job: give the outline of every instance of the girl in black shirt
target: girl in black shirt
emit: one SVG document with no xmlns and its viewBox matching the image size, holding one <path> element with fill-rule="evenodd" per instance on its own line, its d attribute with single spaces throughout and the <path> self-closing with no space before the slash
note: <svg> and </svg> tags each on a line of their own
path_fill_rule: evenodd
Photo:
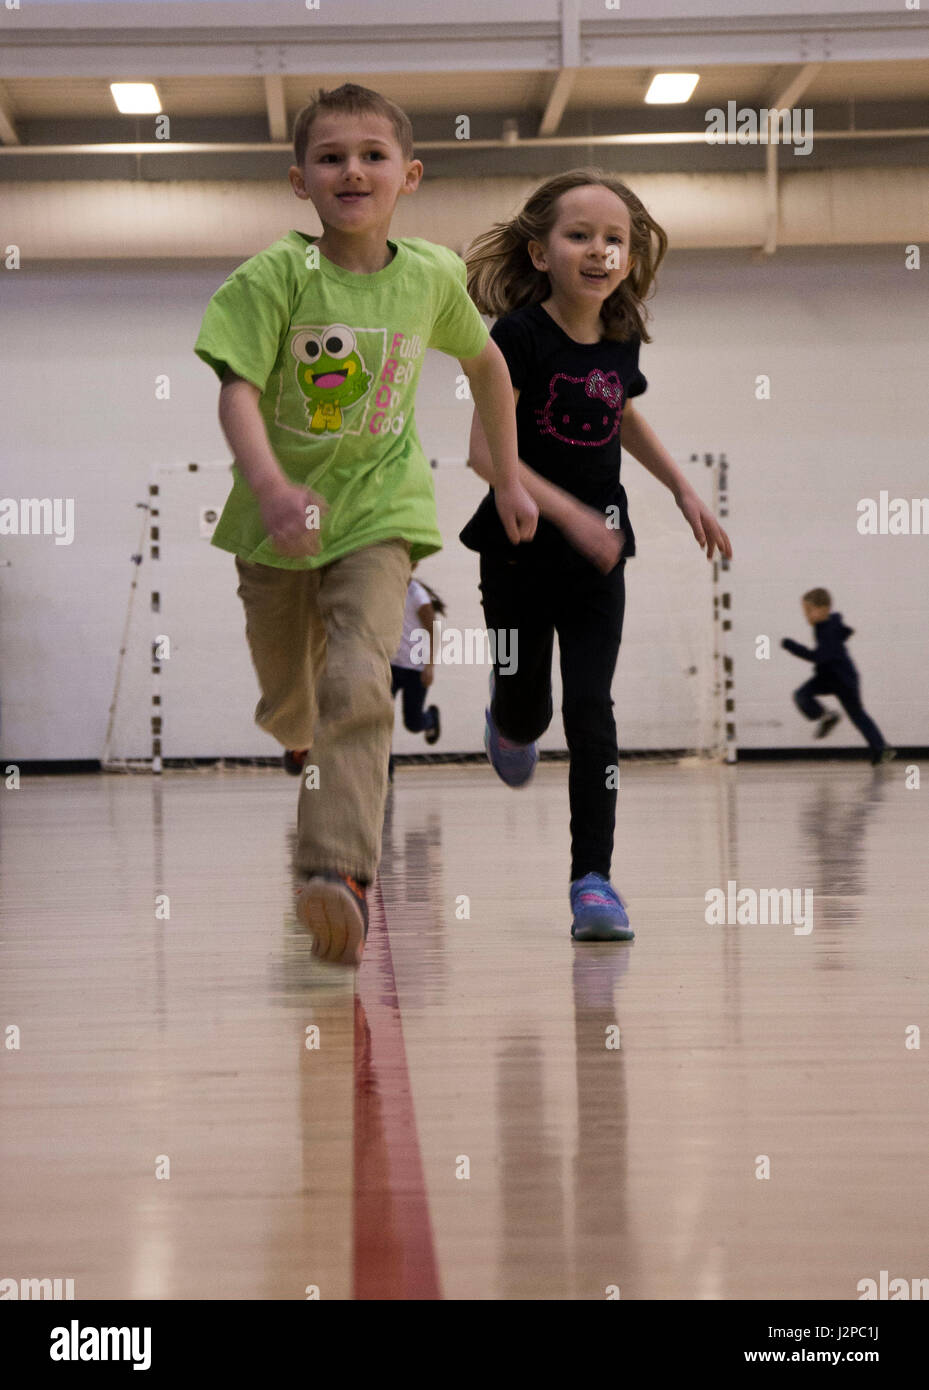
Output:
<svg viewBox="0 0 929 1390">
<path fill-rule="evenodd" d="M 516 216 L 479 237 L 466 256 L 469 294 L 482 312 L 499 316 L 491 331 L 507 362 L 515 392 L 521 481 L 540 508 L 534 540 L 512 546 L 502 528 L 491 490 L 459 536 L 466 546 L 480 552 L 480 588 L 487 629 L 517 631 L 516 670 L 494 666 L 484 740 L 492 765 L 508 786 L 526 785 L 537 762 L 536 742 L 552 719 L 551 668 L 554 632 L 558 632 L 563 690 L 562 712 L 570 763 L 572 937 L 576 940 L 629 940 L 633 937 L 624 903 L 610 882 L 618 776 L 618 753 L 611 689 L 624 619 L 624 563 L 636 550 L 620 473 L 620 426 L 624 447 L 668 487 L 709 561 L 717 549 L 731 559 L 729 539 L 630 401 L 648 387 L 638 361 L 640 341 L 648 342 L 645 301 L 667 247 L 667 236 L 630 189 L 599 169 L 577 169 L 545 181 Z M 475 412 L 468 462 L 485 481 L 493 476 L 486 436 Z"/>
</svg>

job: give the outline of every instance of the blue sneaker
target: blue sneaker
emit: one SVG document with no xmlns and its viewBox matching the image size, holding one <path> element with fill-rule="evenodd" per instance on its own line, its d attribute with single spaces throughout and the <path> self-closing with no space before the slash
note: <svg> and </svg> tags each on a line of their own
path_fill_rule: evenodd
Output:
<svg viewBox="0 0 929 1390">
<path fill-rule="evenodd" d="M 625 905 L 608 880 L 596 873 L 591 872 L 572 882 L 570 889 L 570 898 L 573 915 L 571 935 L 575 941 L 626 941 L 634 939 L 634 933 L 630 926 Z"/>
<path fill-rule="evenodd" d="M 528 744 L 517 744 L 503 738 L 498 731 L 488 707 L 485 711 L 485 723 L 484 746 L 488 758 L 501 780 L 510 787 L 522 787 L 530 781 L 538 760 L 537 746 L 535 742 Z M 491 671 L 490 684 L 491 702 L 493 697 L 494 675 Z"/>
</svg>

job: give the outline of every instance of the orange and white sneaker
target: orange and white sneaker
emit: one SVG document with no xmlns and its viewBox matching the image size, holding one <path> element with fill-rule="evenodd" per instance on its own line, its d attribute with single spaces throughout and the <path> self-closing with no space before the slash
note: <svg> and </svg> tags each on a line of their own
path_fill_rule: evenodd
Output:
<svg viewBox="0 0 929 1390">
<path fill-rule="evenodd" d="M 296 916 L 314 938 L 313 954 L 327 961 L 356 967 L 360 965 L 368 930 L 368 909 L 366 901 L 366 887 L 350 876 L 334 872 L 325 872 L 311 876 L 298 890 L 296 902 Z"/>
</svg>

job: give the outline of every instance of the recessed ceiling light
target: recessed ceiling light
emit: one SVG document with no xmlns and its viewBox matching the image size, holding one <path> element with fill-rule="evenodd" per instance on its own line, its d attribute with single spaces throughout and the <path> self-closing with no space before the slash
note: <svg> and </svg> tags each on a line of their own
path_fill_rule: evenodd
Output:
<svg viewBox="0 0 929 1390">
<path fill-rule="evenodd" d="M 119 112 L 126 114 L 148 114 L 162 112 L 161 103 L 154 85 L 150 83 L 110 83 L 110 89 Z"/>
<path fill-rule="evenodd" d="M 644 99 L 646 103 L 661 104 L 683 103 L 689 99 L 699 80 L 699 75 L 691 73 L 659 73 L 654 76 Z"/>
</svg>

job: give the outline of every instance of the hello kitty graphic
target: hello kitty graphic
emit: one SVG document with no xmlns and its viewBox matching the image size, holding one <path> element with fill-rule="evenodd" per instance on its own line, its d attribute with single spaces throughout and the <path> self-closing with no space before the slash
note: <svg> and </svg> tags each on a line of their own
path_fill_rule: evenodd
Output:
<svg viewBox="0 0 929 1390">
<path fill-rule="evenodd" d="M 550 380 L 548 399 L 537 415 L 540 433 L 551 435 L 564 443 L 601 447 L 612 439 L 620 430 L 624 392 L 619 376 L 614 370 L 606 374 L 600 369 L 594 369 L 583 378 L 557 372 Z"/>
</svg>

